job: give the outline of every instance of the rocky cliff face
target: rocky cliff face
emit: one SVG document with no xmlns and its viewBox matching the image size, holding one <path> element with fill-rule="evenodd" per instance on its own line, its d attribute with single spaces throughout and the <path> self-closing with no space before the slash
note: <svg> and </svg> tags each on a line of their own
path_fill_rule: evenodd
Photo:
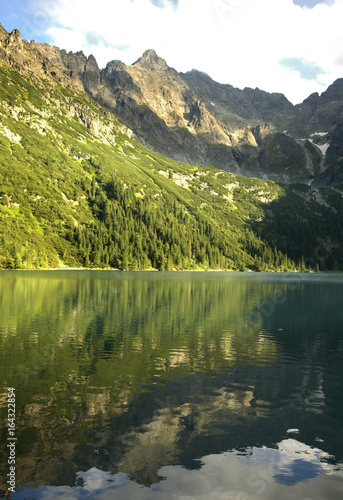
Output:
<svg viewBox="0 0 343 500">
<path fill-rule="evenodd" d="M 322 141 L 329 141 L 320 147 L 325 150 L 324 164 L 325 168 L 324 172 L 313 181 L 313 187 L 326 187 L 330 186 L 334 187 L 343 184 L 343 119 L 342 122 L 337 124 L 334 128 L 332 133 L 325 134 L 323 139 L 321 136 Z"/>
<path fill-rule="evenodd" d="M 259 89 L 246 88 L 242 90 L 215 82 L 207 75 L 195 70 L 180 75 L 152 50 L 147 50 L 140 59 L 130 66 L 118 61 L 112 61 L 101 71 L 93 55 L 87 58 L 82 52 L 70 53 L 48 45 L 22 40 L 17 29 L 9 35 L 0 25 L 0 58 L 20 72 L 31 72 L 32 77 L 51 79 L 73 89 L 83 89 L 95 100 L 99 102 L 129 127 L 141 143 L 178 161 L 184 161 L 191 164 L 208 165 L 248 176 L 269 178 L 288 183 L 301 182 L 310 183 L 320 174 L 319 184 L 334 182 L 341 178 L 342 167 L 339 153 L 340 145 L 343 141 L 341 125 L 343 121 L 343 79 L 336 80 L 322 95 L 313 94 L 300 105 L 294 106 L 281 94 L 265 92 Z"/>
<path fill-rule="evenodd" d="M 296 108 L 300 116 L 300 121 L 307 125 L 309 133 L 313 133 L 319 131 L 333 132 L 334 129 L 338 124 L 343 122 L 343 78 L 337 80 L 324 92 L 319 96 L 317 93 L 312 95 Z"/>
<path fill-rule="evenodd" d="M 169 156 L 174 159 L 191 163 L 206 164 L 213 151 L 223 146 L 227 148 L 226 164 L 230 164 L 235 170 L 235 161 L 230 149 L 235 141 L 230 129 L 222 124 L 209 112 L 205 103 L 189 86 L 182 77 L 152 50 L 147 50 L 137 62 L 130 66 L 117 62 L 110 62 L 102 73 L 102 80 L 105 86 L 96 94 L 96 98 L 113 111 L 137 133 L 141 141 L 153 149 Z"/>
</svg>

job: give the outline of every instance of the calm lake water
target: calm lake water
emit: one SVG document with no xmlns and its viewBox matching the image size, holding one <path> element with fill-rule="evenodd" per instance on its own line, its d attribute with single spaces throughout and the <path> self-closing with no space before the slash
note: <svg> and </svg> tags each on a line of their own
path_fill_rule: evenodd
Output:
<svg viewBox="0 0 343 500">
<path fill-rule="evenodd" d="M 7 495 L 8 454 L 7 389 L 15 387 L 16 407 L 15 479 L 17 490 L 11 497 L 15 500 L 31 499 L 224 500 L 343 499 L 343 275 L 317 275 L 246 273 L 66 271 L 0 271 L 0 323 L 1 471 L 0 498 Z"/>
</svg>

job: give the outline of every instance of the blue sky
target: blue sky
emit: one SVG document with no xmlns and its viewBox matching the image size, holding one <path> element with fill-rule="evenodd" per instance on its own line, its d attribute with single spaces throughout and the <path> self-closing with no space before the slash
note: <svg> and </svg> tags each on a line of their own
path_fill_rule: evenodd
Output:
<svg viewBox="0 0 343 500">
<path fill-rule="evenodd" d="M 68 51 L 83 50 L 87 56 L 92 53 L 102 68 L 111 60 L 118 59 L 130 65 L 141 56 L 146 49 L 152 48 L 172 66 L 179 71 L 187 71 L 194 68 L 207 73 L 217 81 L 241 88 L 256 87 L 271 92 L 282 92 L 294 103 L 300 102 L 313 92 L 321 92 L 338 77 L 343 77 L 343 31 L 341 27 L 343 16 L 343 0 L 209 0 L 0 0 L 0 21 L 8 32 L 17 27 L 24 38 L 53 44 Z"/>
<path fill-rule="evenodd" d="M 293 3 L 302 7 L 306 7 L 311 8 L 315 7 L 317 4 L 324 3 L 328 3 L 328 2 L 320 0 L 293 0 Z"/>
</svg>

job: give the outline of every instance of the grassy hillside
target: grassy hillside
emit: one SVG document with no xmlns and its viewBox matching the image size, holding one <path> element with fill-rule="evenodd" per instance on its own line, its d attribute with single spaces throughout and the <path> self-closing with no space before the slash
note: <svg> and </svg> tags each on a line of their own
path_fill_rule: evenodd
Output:
<svg viewBox="0 0 343 500">
<path fill-rule="evenodd" d="M 110 114 L 81 92 L 77 94 L 48 80 L 36 79 L 36 83 L 0 62 L 0 268 L 91 267 L 125 269 L 177 269 L 288 270 L 299 269 L 318 235 L 314 226 L 313 240 L 301 245 L 301 234 L 293 243 L 282 240 L 283 211 L 296 200 L 297 210 L 307 210 L 312 225 L 313 211 L 303 197 L 291 193 L 273 182 L 242 177 L 208 167 L 198 167 L 176 162 L 147 149 L 132 139 L 133 135 Z M 322 204 L 315 204 L 321 225 L 328 227 L 326 221 L 334 212 L 324 213 Z M 334 266 L 341 266 L 341 259 L 336 259 Z M 286 256 L 290 247 L 292 260 Z"/>
</svg>

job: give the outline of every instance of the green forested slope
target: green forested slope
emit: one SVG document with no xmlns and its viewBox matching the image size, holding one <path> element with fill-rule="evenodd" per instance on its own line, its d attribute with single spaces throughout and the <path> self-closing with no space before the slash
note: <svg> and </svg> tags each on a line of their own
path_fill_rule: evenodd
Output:
<svg viewBox="0 0 343 500">
<path fill-rule="evenodd" d="M 300 269 L 302 260 L 306 259 L 317 245 L 316 239 L 334 231 L 333 239 L 338 243 L 342 228 L 337 226 L 340 213 L 313 201 L 311 206 L 304 198 L 270 181 L 242 177 L 208 167 L 197 167 L 173 161 L 147 149 L 133 139 L 130 131 L 83 93 L 58 85 L 50 79 L 30 79 L 0 62 L 0 268 L 92 267 L 126 269 L 181 269 L 286 270 Z M 313 232 L 304 239 L 301 230 L 292 232 L 285 217 L 295 206 L 298 213 L 305 214 Z M 319 264 L 321 268 L 341 268 L 341 249 L 336 247 L 337 258 L 328 265 L 327 259 Z"/>
</svg>

